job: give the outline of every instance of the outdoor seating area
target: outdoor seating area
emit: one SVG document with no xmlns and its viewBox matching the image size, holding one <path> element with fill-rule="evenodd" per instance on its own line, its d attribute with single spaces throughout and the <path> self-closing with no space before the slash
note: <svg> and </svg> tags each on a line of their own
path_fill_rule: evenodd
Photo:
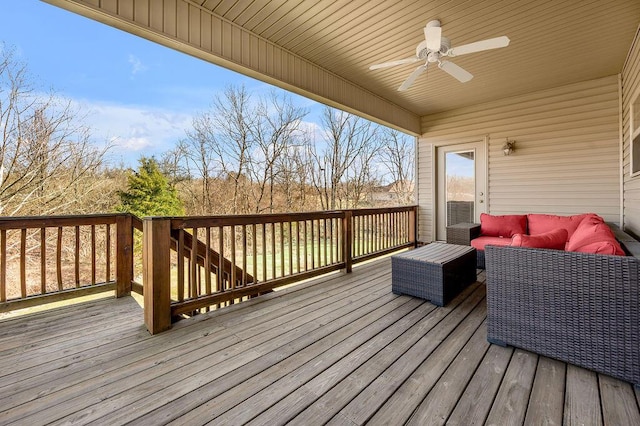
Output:
<svg viewBox="0 0 640 426">
<path fill-rule="evenodd" d="M 585 253 L 622 256 L 633 255 L 640 257 L 640 243 L 631 236 L 614 225 L 605 223 L 603 218 L 593 213 L 568 216 L 541 214 L 515 215 L 489 215 L 483 213 L 480 217 L 480 223 L 459 223 L 447 227 L 447 243 L 473 246 L 477 251 L 477 267 L 485 270 L 485 250 L 486 246 L 515 247 L 526 247 L 538 249 L 550 249 L 562 252 Z"/>
<path fill-rule="evenodd" d="M 87 303 L 0 322 L 0 405 L 3 424 L 79 423 L 116 424 L 131 422 L 142 424 L 287 424 L 503 424 L 639 424 L 640 391 L 626 382 L 526 351 L 487 343 L 484 273 L 444 308 L 417 298 L 391 293 L 391 260 L 387 258 L 356 266 L 351 274 L 334 273 L 288 289 L 270 293 L 243 303 L 178 322 L 168 331 L 153 337 L 143 328 L 141 308 L 129 297 Z"/>
<path fill-rule="evenodd" d="M 171 129 L 189 121 L 193 124 L 161 160 L 172 183 L 191 178 L 183 185 L 194 211 L 135 214 L 95 205 L 108 213 L 15 213 L 5 206 L 0 221 L 0 314 L 102 293 L 103 298 L 0 320 L 0 425 L 78 424 L 209 425 L 640 425 L 640 2 L 462 1 L 399 2 L 140 0 L 42 0 L 54 6 L 154 44 L 279 88 L 305 111 L 303 115 L 227 91 L 229 101 L 208 119 L 183 121 L 183 112 L 148 107 L 136 128 L 160 128 L 153 119 L 166 116 Z M 153 88 L 177 108 L 197 110 L 185 95 L 184 81 L 200 85 L 202 97 L 223 80 L 183 67 L 172 83 Z M 154 82 L 153 69 L 175 61 L 154 59 L 149 52 L 120 54 L 134 77 Z M 46 146 L 40 111 L 32 119 L 34 132 L 5 132 L 7 146 L 17 140 Z M 244 102 L 264 111 L 265 121 L 224 128 L 234 120 L 222 113 L 225 106 L 251 121 L 254 115 Z M 376 205 L 376 197 L 403 182 L 407 197 Z M 0 163 L 0 186 L 15 185 L 13 178 Z M 271 126 L 271 115 L 292 117 L 284 127 Z M 327 107 L 325 114 L 310 108 L 308 122 L 306 108 L 314 101 Z M 385 128 L 374 136 L 365 131 L 371 123 Z M 411 150 L 400 149 L 398 134 L 410 141 Z M 358 141 L 376 141 L 375 147 L 356 149 Z M 361 152 L 357 160 L 340 162 L 351 151 Z M 100 34 L 87 30 L 87 41 L 104 39 Z M 362 128 L 340 120 L 348 115 L 357 119 Z M 393 165 L 379 180 L 372 172 Z M 30 194 L 47 194 L 47 186 L 39 185 Z M 112 72 L 114 85 L 124 74 Z M 149 149 L 163 146 L 149 139 Z"/>
<path fill-rule="evenodd" d="M 494 217 L 484 214 L 482 224 L 461 224 L 451 227 L 451 239 L 457 241 L 468 239 L 470 245 L 478 248 L 478 266 L 486 268 L 487 284 L 488 340 L 502 345 L 510 345 L 597 371 L 640 385 L 640 295 L 640 243 L 613 225 L 609 226 L 596 216 L 587 214 L 566 217 L 546 215 L 510 216 Z"/>
</svg>

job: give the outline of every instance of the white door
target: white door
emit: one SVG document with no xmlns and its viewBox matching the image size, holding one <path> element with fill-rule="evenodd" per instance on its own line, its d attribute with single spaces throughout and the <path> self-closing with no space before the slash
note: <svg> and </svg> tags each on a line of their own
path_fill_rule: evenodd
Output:
<svg viewBox="0 0 640 426">
<path fill-rule="evenodd" d="M 486 211 L 486 176 L 487 172 L 486 159 L 486 141 L 475 142 L 437 147 L 437 190 L 436 221 L 436 239 L 440 241 L 446 240 L 446 226 L 464 222 L 472 222 L 479 223 L 480 214 Z"/>
</svg>

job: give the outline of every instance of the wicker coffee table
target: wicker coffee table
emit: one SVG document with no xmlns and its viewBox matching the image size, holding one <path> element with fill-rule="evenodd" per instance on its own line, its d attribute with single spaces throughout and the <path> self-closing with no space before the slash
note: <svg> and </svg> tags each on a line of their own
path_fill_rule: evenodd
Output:
<svg viewBox="0 0 640 426">
<path fill-rule="evenodd" d="M 438 306 L 443 306 L 451 300 L 465 288 L 476 280 L 476 252 L 475 248 L 468 246 L 443 243 L 432 243 L 423 247 L 392 256 L 392 291 L 396 294 L 403 294 L 425 299 Z"/>
</svg>

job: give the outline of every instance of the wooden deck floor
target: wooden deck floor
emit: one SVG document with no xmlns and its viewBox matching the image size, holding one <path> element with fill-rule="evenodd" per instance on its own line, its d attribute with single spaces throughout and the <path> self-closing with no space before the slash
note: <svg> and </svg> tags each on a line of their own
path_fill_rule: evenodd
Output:
<svg viewBox="0 0 640 426">
<path fill-rule="evenodd" d="M 142 311 L 131 298 L 94 302 L 0 322 L 0 424 L 9 424 L 165 424 L 342 424 L 464 424 L 585 424 L 638 425 L 640 394 L 629 384 L 523 351 L 487 344 L 485 290 L 482 277 L 446 308 L 437 308 L 425 301 L 391 294 L 389 258 L 356 268 L 352 275 L 337 274 L 177 324 L 170 331 L 151 338 L 142 325 Z"/>
</svg>

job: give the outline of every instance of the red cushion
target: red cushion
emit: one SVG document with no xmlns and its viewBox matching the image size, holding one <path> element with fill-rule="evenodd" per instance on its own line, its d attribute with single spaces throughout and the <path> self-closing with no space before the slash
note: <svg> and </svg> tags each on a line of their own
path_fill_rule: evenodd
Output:
<svg viewBox="0 0 640 426">
<path fill-rule="evenodd" d="M 568 216 L 563 216 L 543 214 L 527 214 L 528 234 L 533 235 L 543 234 L 550 231 L 561 228 L 567 230 L 567 241 L 569 240 L 581 222 L 587 217 L 596 215 L 592 213 L 588 213 L 584 214 Z"/>
<path fill-rule="evenodd" d="M 517 234 L 512 237 L 511 242 L 511 246 L 522 247 L 541 248 L 563 250 L 567 241 L 568 231 L 562 227 L 545 233 L 535 235 Z"/>
<path fill-rule="evenodd" d="M 624 256 L 625 254 L 610 228 L 598 217 L 586 217 L 580 224 L 571 237 L 567 244 L 566 249 L 568 251 L 603 254 L 618 255 Z"/>
<path fill-rule="evenodd" d="M 470 245 L 478 250 L 484 251 L 486 245 L 490 245 L 505 246 L 509 245 L 511 242 L 511 238 L 495 237 L 485 236 L 481 236 L 470 241 Z"/>
<path fill-rule="evenodd" d="M 480 217 L 481 225 L 481 236 L 506 237 L 511 237 L 515 234 L 522 233 L 526 233 L 527 221 L 526 215 L 491 215 L 482 213 Z"/>
</svg>

